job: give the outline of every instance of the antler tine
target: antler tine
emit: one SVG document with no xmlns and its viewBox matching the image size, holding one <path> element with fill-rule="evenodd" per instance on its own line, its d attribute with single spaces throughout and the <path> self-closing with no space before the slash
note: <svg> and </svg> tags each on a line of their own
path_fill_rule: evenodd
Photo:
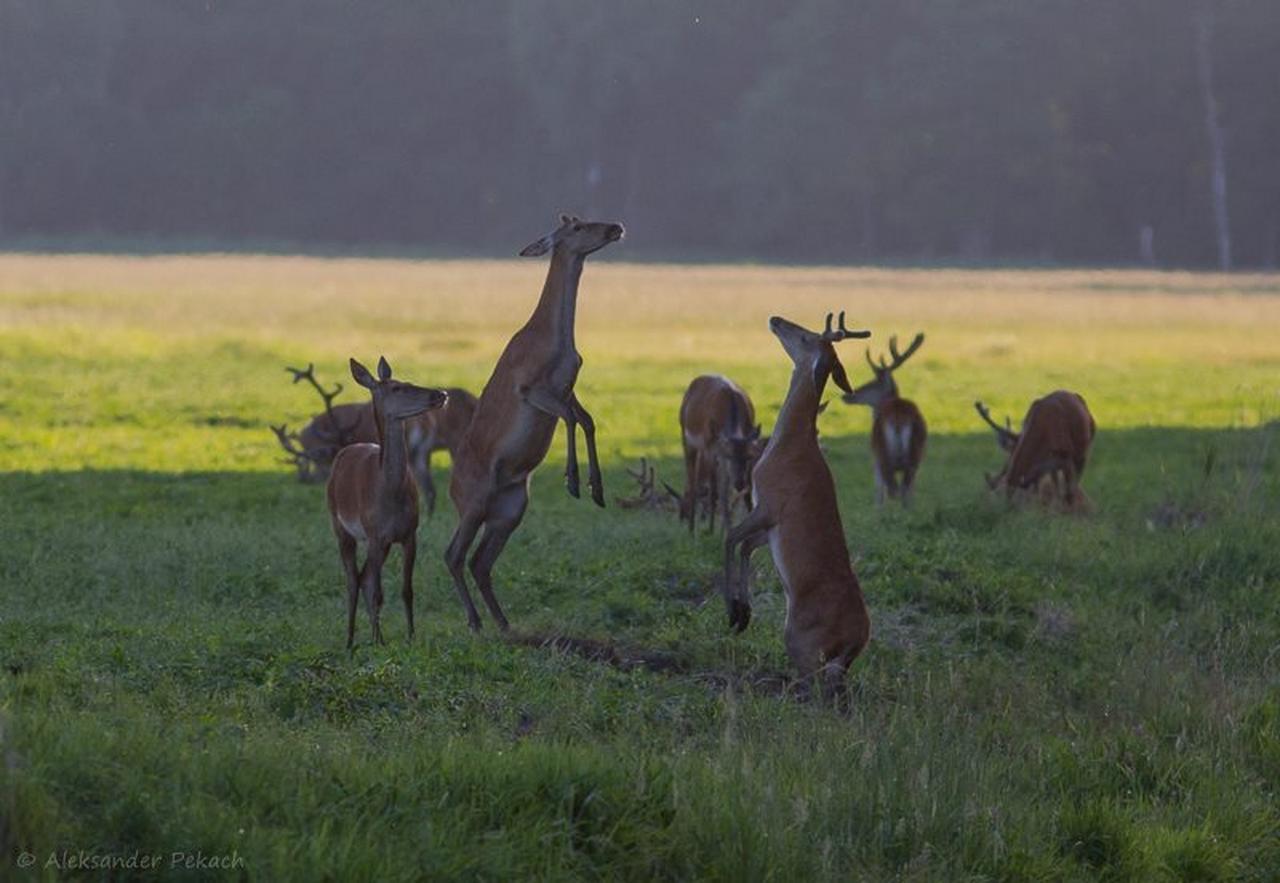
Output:
<svg viewBox="0 0 1280 883">
<path fill-rule="evenodd" d="M 867 347 L 864 353 L 867 362 L 873 373 L 877 370 L 877 366 L 875 362 L 871 356 L 869 347 Z"/>
<path fill-rule="evenodd" d="M 1006 434 L 1013 435 L 1011 427 L 1011 420 L 1006 417 L 1006 427 L 1002 427 L 992 419 L 989 409 L 980 400 L 974 402 L 975 408 L 984 421 L 998 434 L 1002 435 Z"/>
<path fill-rule="evenodd" d="M 895 370 L 903 364 L 922 344 L 924 340 L 924 335 L 922 332 L 917 334 L 907 349 L 905 353 L 900 353 L 897 344 L 897 335 L 892 335 L 889 342 L 889 347 L 893 362 L 890 370 Z"/>
<path fill-rule="evenodd" d="M 849 338 L 865 338 L 870 337 L 870 332 L 861 330 L 851 330 L 846 327 L 845 311 L 839 312 L 838 328 L 832 329 L 833 312 L 826 315 L 825 329 L 822 335 L 823 339 L 832 342 L 837 342 Z"/>
</svg>

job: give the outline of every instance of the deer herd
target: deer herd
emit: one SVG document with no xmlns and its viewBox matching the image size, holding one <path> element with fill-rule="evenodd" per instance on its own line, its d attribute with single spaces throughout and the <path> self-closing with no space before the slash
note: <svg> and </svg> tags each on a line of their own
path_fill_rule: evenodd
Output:
<svg viewBox="0 0 1280 883">
<path fill-rule="evenodd" d="M 623 226 L 561 215 L 557 228 L 520 251 L 521 256 L 550 256 L 548 275 L 533 313 L 508 343 L 478 398 L 459 388 L 426 388 L 394 378 L 386 358 L 378 360 L 376 377 L 356 359 L 350 359 L 351 376 L 371 394 L 366 403 L 333 405 L 342 385 L 327 391 L 315 378 L 314 367 L 288 369 L 296 383 L 306 381 L 321 395 L 325 408 L 298 433 L 271 427 L 304 481 L 326 480 L 328 507 L 347 587 L 347 648 L 353 648 L 358 600 L 363 597 L 374 642 L 381 643 L 382 568 L 393 544 L 403 549 L 402 594 L 409 638 L 414 632 L 412 581 L 421 495 L 430 515 L 436 501 L 430 466 L 432 451 L 447 450 L 453 462 L 449 490 L 459 520 L 443 557 L 472 631 L 483 626 L 468 585 L 467 570 L 498 629 L 510 627 L 493 586 L 493 566 L 527 512 L 530 476 L 547 456 L 559 421 L 566 426 L 565 488 L 573 498 L 581 495 L 577 435 L 580 428 L 587 453 L 587 485 L 594 504 L 606 506 L 593 419 L 573 389 L 583 363 L 573 333 L 580 279 L 587 256 L 624 237 Z M 820 332 L 775 315 L 768 326 L 793 364 L 789 387 L 771 434 L 764 436 L 748 393 L 723 375 L 701 375 L 690 383 L 678 410 L 686 473 L 684 493 L 666 486 L 691 534 L 701 515 L 714 533 L 717 513 L 724 532 L 722 592 L 731 629 L 741 632 L 751 622 L 750 561 L 753 552 L 767 543 L 785 594 L 784 645 L 803 682 L 815 685 L 826 698 L 840 694 L 848 668 L 870 639 L 870 616 L 849 554 L 832 474 L 818 439 L 817 422 L 828 380 L 841 390 L 843 403 L 869 406 L 877 505 L 892 497 L 909 506 L 926 449 L 927 425 L 919 407 L 900 395 L 895 374 L 925 343 L 922 332 L 901 352 L 895 335 L 888 342 L 889 359 L 865 355 L 872 377 L 854 388 L 834 345 L 845 340 L 869 338 L 871 331 L 848 329 L 844 312 L 828 315 Z M 1087 511 L 1091 505 L 1080 484 L 1096 426 L 1082 396 L 1060 389 L 1032 402 L 1018 431 L 995 422 L 982 402 L 974 402 L 978 414 L 993 429 L 1007 462 L 986 484 L 1011 500 L 1025 495 L 1067 512 Z M 638 477 L 652 495 L 653 471 L 643 464 Z M 365 563 L 357 565 L 358 545 L 365 546 Z"/>
</svg>

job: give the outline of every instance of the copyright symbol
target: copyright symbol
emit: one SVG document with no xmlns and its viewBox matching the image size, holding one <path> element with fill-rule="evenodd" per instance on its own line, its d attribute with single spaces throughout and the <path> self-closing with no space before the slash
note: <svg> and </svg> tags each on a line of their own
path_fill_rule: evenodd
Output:
<svg viewBox="0 0 1280 883">
<path fill-rule="evenodd" d="M 17 863 L 18 867 L 24 869 L 31 868 L 36 862 L 36 857 L 34 854 L 27 852 L 22 852 L 17 859 Z"/>
</svg>

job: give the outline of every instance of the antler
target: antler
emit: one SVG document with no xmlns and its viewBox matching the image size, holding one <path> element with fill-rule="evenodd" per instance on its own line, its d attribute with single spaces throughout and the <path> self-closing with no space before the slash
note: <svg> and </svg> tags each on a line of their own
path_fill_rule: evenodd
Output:
<svg viewBox="0 0 1280 883">
<path fill-rule="evenodd" d="M 326 392 L 314 376 L 314 363 L 309 363 L 305 370 L 286 366 L 285 370 L 293 375 L 293 384 L 307 380 L 322 398 L 324 402 L 325 411 L 330 423 L 337 435 L 333 440 L 337 442 L 338 447 L 343 447 L 350 443 L 349 433 L 359 424 L 358 416 L 345 426 L 339 422 L 333 411 L 332 402 L 345 389 L 339 381 L 331 392 Z"/>
<path fill-rule="evenodd" d="M 974 402 L 975 408 L 984 421 L 994 430 L 1002 443 L 1016 444 L 1019 438 L 1019 433 L 1013 432 L 1010 418 L 1006 417 L 1006 425 L 1002 427 L 992 419 L 989 409 L 979 400 Z"/>
<path fill-rule="evenodd" d="M 867 330 L 848 330 L 845 323 L 845 311 L 839 312 L 838 327 L 833 330 L 832 325 L 833 313 L 826 314 L 825 329 L 822 335 L 822 339 L 831 342 L 835 342 L 846 339 L 855 338 L 867 338 L 871 336 L 871 332 Z"/>
<path fill-rule="evenodd" d="M 897 334 L 891 336 L 889 343 L 889 348 L 893 363 L 886 362 L 884 355 L 880 355 L 878 364 L 871 358 L 869 347 L 866 353 L 866 360 L 874 372 L 892 372 L 901 366 L 924 342 L 924 336 L 923 332 L 917 334 L 905 353 L 899 353 L 897 345 Z"/>
</svg>

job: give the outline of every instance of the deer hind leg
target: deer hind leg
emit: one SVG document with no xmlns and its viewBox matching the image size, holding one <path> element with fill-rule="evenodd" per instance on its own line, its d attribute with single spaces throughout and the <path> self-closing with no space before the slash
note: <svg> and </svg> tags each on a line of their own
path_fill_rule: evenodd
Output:
<svg viewBox="0 0 1280 883">
<path fill-rule="evenodd" d="M 708 509 L 708 523 L 707 531 L 710 535 L 715 532 L 716 516 L 717 510 L 720 506 L 721 490 L 721 471 L 718 459 L 713 457 L 711 461 L 710 478 L 710 499 Z"/>
<path fill-rule="evenodd" d="M 471 571 L 484 600 L 500 629 L 506 631 L 509 625 L 493 590 L 491 574 L 493 566 L 512 534 L 521 522 L 528 503 L 527 487 L 523 482 L 499 493 L 490 505 L 482 538 L 470 562 Z"/>
<path fill-rule="evenodd" d="M 882 507 L 886 500 L 886 496 L 890 494 L 889 489 L 889 485 L 892 480 L 891 474 L 886 479 L 886 472 L 878 463 L 874 470 L 875 490 L 876 503 L 878 507 Z"/>
<path fill-rule="evenodd" d="M 419 444 L 414 452 L 413 459 L 413 473 L 424 501 L 428 516 L 433 515 L 437 496 L 431 471 L 431 458 L 432 440 L 429 436 Z"/>
<path fill-rule="evenodd" d="M 762 509 L 754 509 L 737 525 L 729 529 L 725 539 L 724 576 L 722 584 L 722 592 L 726 603 L 730 627 L 741 633 L 750 622 L 751 610 L 748 582 L 750 557 L 753 551 L 766 541 L 771 524 Z M 739 547 L 739 573 L 734 572 L 734 547 Z"/>
<path fill-rule="evenodd" d="M 357 563 L 357 541 L 340 526 L 335 525 L 335 530 L 341 562 L 346 580 L 348 624 L 347 631 L 347 650 L 353 648 L 357 603 L 362 575 Z"/>
<path fill-rule="evenodd" d="M 389 548 L 384 544 L 376 544 L 370 540 L 368 553 L 362 575 L 363 591 L 367 613 L 371 622 L 373 643 L 385 644 L 380 627 L 380 611 L 383 603 L 382 580 L 382 571 Z"/>
<path fill-rule="evenodd" d="M 409 536 L 402 545 L 403 562 L 402 595 L 407 623 L 408 637 L 411 641 L 414 636 L 414 611 L 413 574 L 416 558 L 416 533 Z"/>
<path fill-rule="evenodd" d="M 454 584 L 455 589 L 466 611 L 469 629 L 477 632 L 481 627 L 481 621 L 466 584 L 464 569 L 467 552 L 474 541 L 477 532 L 483 524 L 483 513 L 468 512 L 463 515 L 444 555 L 444 559 Z"/>
<path fill-rule="evenodd" d="M 908 466 L 903 469 L 903 474 L 901 492 L 901 501 L 904 508 L 909 507 L 912 501 L 914 488 L 914 483 L 917 467 L 913 466 Z"/>
<path fill-rule="evenodd" d="M 682 515 L 688 518 L 690 536 L 694 533 L 698 509 L 698 502 L 701 490 L 702 468 L 702 455 L 699 449 L 693 448 L 686 443 L 686 456 L 687 478 L 685 499 L 682 506 Z"/>
<path fill-rule="evenodd" d="M 603 508 L 605 504 L 602 475 L 598 460 L 595 436 L 595 422 L 591 415 L 580 402 L 575 395 L 571 394 L 570 405 L 577 422 L 582 426 L 589 462 L 588 481 L 594 503 Z"/>
</svg>

